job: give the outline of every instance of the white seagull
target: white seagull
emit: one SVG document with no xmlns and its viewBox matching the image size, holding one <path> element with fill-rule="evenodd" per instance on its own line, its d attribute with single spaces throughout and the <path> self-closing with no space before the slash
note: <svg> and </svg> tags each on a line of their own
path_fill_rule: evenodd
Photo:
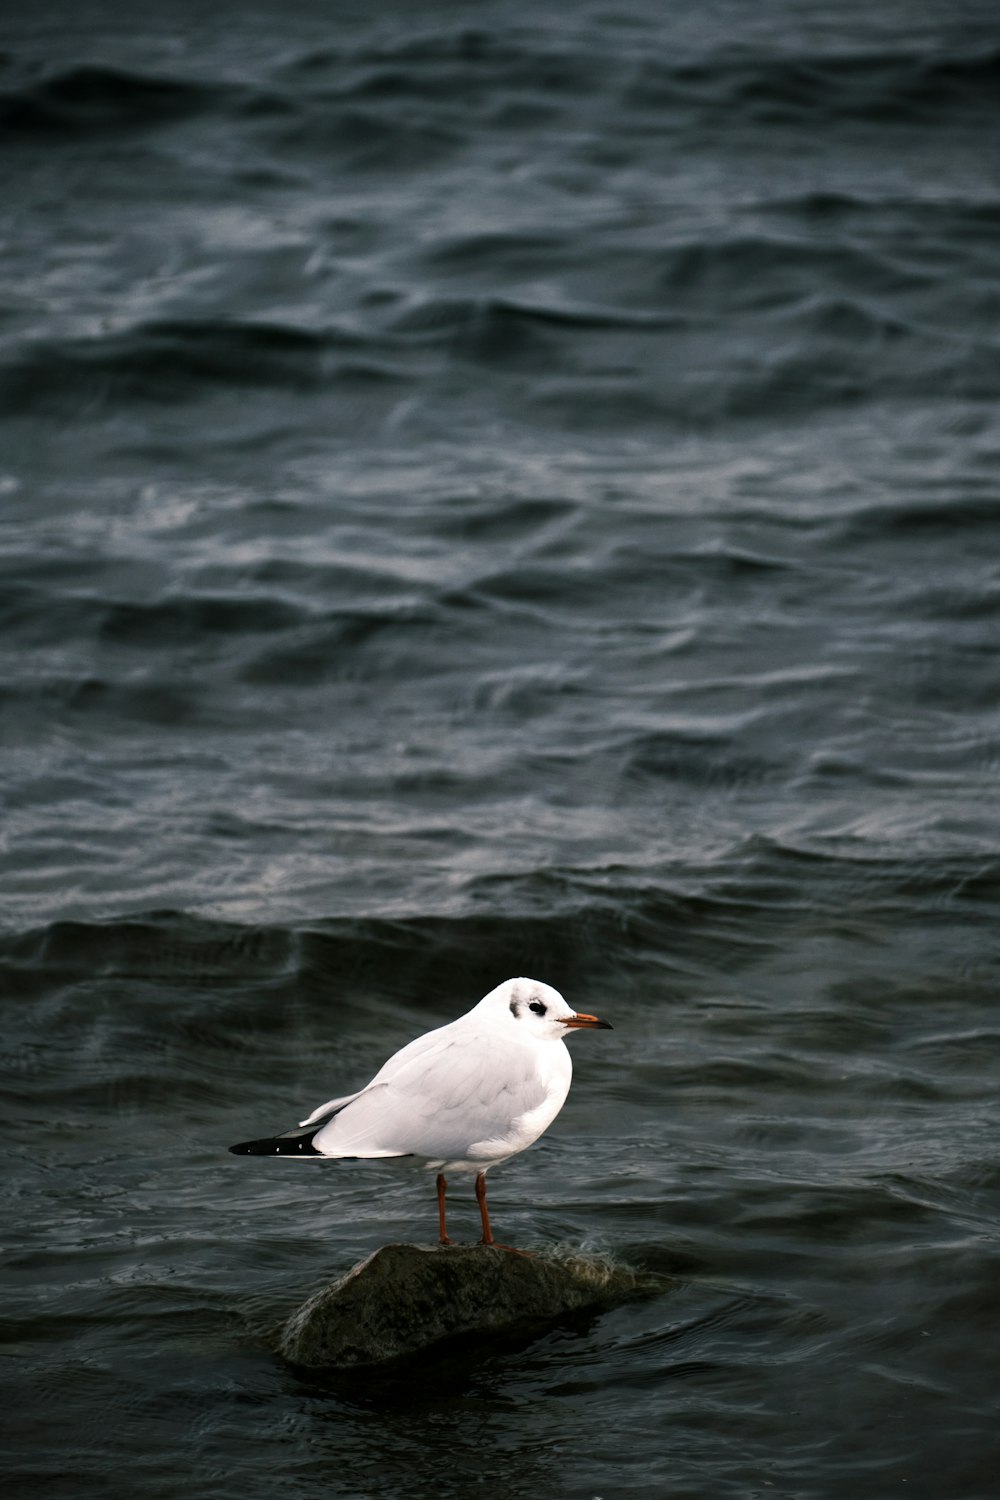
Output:
<svg viewBox="0 0 1000 1500">
<path fill-rule="evenodd" d="M 322 1104 L 297 1127 L 277 1136 L 232 1145 L 232 1153 L 333 1159 L 415 1157 L 436 1173 L 440 1242 L 449 1245 L 445 1217 L 446 1172 L 474 1173 L 485 1245 L 495 1244 L 486 1203 L 485 1171 L 524 1150 L 543 1134 L 562 1108 L 571 1084 L 572 1061 L 564 1039 L 572 1029 L 612 1029 L 610 1023 L 571 1009 L 557 989 L 524 977 L 504 981 L 461 1018 L 414 1039 L 391 1057 L 364 1089 Z"/>
</svg>

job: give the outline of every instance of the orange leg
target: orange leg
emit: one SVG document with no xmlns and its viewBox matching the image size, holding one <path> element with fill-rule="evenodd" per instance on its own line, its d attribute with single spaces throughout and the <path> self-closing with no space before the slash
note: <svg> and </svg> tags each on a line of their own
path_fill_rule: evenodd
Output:
<svg viewBox="0 0 1000 1500">
<path fill-rule="evenodd" d="M 475 1192 L 481 1215 L 483 1233 L 481 1243 L 491 1246 L 495 1243 L 491 1227 L 486 1198 L 486 1184 L 485 1173 L 481 1171 L 477 1174 L 475 1182 Z"/>
<path fill-rule="evenodd" d="M 493 1236 L 486 1200 L 486 1185 L 485 1172 L 480 1171 L 477 1175 L 475 1183 L 475 1193 L 480 1210 L 483 1230 L 481 1243 L 515 1254 L 531 1257 L 532 1252 L 519 1250 L 512 1246 L 496 1242 Z"/>
<path fill-rule="evenodd" d="M 447 1234 L 446 1225 L 445 1197 L 448 1184 L 443 1174 L 439 1173 L 436 1180 L 439 1222 L 439 1238 L 441 1244 L 448 1245 L 452 1243 Z"/>
</svg>

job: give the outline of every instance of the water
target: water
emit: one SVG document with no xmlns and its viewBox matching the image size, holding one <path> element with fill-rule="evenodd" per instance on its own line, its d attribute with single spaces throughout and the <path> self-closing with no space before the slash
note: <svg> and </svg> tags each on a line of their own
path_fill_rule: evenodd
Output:
<svg viewBox="0 0 1000 1500">
<path fill-rule="evenodd" d="M 997 1022 L 1000 243 L 996 23 L 987 5 L 659 5 L 280 6 L 47 6 L 7 20 L 0 59 L 0 656 L 3 811 L 5 1447 L 10 1492 L 20 1497 L 511 1497 L 996 1496 L 1000 1286 Z M 547 1138 L 494 1175 L 490 1205 L 502 1239 L 600 1250 L 672 1279 L 663 1297 L 397 1380 L 308 1380 L 276 1360 L 269 1336 L 288 1309 L 380 1243 L 434 1234 L 432 1184 L 384 1165 L 315 1172 L 229 1158 L 225 1148 L 364 1082 L 392 1049 L 522 971 L 615 1021 L 614 1034 L 577 1038 L 575 1090 Z M 472 1194 L 455 1192 L 453 1233 L 475 1234 Z"/>
</svg>

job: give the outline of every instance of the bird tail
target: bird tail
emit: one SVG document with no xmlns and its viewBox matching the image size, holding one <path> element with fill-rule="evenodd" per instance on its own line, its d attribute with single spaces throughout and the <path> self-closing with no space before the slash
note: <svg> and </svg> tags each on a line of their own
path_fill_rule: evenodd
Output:
<svg viewBox="0 0 1000 1500">
<path fill-rule="evenodd" d="M 367 1090 L 330 1101 L 316 1110 L 297 1126 L 276 1136 L 236 1144 L 229 1148 L 230 1153 L 271 1156 L 362 1159 L 405 1156 L 411 1154 L 390 1149 L 376 1148 L 354 1152 L 341 1150 L 327 1151 L 317 1149 L 313 1141 L 337 1115 L 362 1095 L 371 1093 L 371 1085 Z M 375 1089 L 384 1089 L 386 1085 L 376 1085 Z"/>
<path fill-rule="evenodd" d="M 328 1122 L 345 1107 L 359 1097 L 359 1092 L 329 1101 L 317 1109 L 297 1126 L 276 1136 L 235 1144 L 228 1150 L 234 1154 L 296 1156 L 307 1156 L 318 1157 L 327 1155 L 313 1147 L 313 1139 Z"/>
</svg>

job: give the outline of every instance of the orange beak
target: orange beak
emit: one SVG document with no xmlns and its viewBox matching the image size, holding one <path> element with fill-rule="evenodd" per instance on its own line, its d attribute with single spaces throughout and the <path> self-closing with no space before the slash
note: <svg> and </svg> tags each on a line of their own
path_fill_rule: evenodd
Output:
<svg viewBox="0 0 1000 1500">
<path fill-rule="evenodd" d="M 613 1029 L 611 1023 L 600 1019 L 593 1015 L 584 1013 L 578 1013 L 571 1017 L 565 1018 L 559 1018 L 562 1024 L 569 1028 Z"/>
</svg>

